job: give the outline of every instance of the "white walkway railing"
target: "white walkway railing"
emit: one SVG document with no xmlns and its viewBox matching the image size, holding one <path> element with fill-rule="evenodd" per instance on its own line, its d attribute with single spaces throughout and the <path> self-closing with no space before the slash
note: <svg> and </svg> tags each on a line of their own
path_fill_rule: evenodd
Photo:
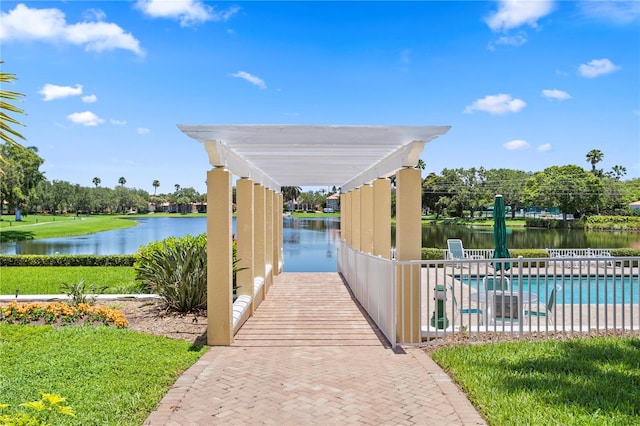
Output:
<svg viewBox="0 0 640 426">
<path fill-rule="evenodd" d="M 638 334 L 640 330 L 640 281 L 638 265 L 640 257 L 612 257 L 609 251 L 565 250 L 548 258 L 484 259 L 420 261 L 399 261 L 384 259 L 359 252 L 342 242 L 338 258 L 338 267 L 357 299 L 391 343 L 406 344 L 395 337 L 405 335 L 404 328 L 414 324 L 396 324 L 396 318 L 405 318 L 396 310 L 416 306 L 416 300 L 396 300 L 405 296 L 396 293 L 397 271 L 416 270 L 402 265 L 420 265 L 419 296 L 421 334 L 423 342 L 504 340 L 516 338 L 543 339 Z M 502 282 L 505 287 L 501 290 L 494 289 Z"/>
</svg>

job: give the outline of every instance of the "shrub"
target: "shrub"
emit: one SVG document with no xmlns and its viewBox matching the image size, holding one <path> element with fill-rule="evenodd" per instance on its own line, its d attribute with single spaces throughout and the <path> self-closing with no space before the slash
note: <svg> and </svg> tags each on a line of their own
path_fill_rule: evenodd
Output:
<svg viewBox="0 0 640 426">
<path fill-rule="evenodd" d="M 163 299 L 168 309 L 180 312 L 190 312 L 206 309 L 207 297 L 207 239 L 205 233 L 195 236 L 187 235 L 179 238 L 173 237 L 141 247 L 135 255 L 136 260 L 134 266 L 139 281 L 145 292 L 156 293 Z M 234 297 L 238 288 L 236 276 L 238 272 L 247 268 L 238 268 L 237 248 L 235 238 L 232 242 L 233 289 Z"/>
<path fill-rule="evenodd" d="M 137 275 L 137 279 L 150 288 L 151 292 L 156 293 L 162 298 L 168 309 L 185 313 L 206 309 L 207 303 L 207 265 L 206 234 L 201 234 L 195 237 L 190 235 L 179 238 L 172 237 L 160 242 L 154 242 L 140 249 L 136 256 L 135 268 Z"/>
<path fill-rule="evenodd" d="M 77 283 L 69 283 L 62 285 L 61 289 L 69 298 L 68 303 L 72 306 L 78 306 L 82 303 L 91 305 L 95 303 L 95 296 L 89 296 L 88 293 L 97 294 L 102 294 L 109 286 L 97 286 L 93 284 L 88 286 L 86 286 L 84 278 Z"/>
<path fill-rule="evenodd" d="M 422 251 L 422 255 L 421 253 L 422 260 L 444 260 L 445 258 L 445 254 L 444 250 L 436 248 L 424 248 L 423 246 Z"/>
<path fill-rule="evenodd" d="M 133 266 L 135 259 L 134 255 L 0 255 L 0 266 L 6 267 L 13 266 Z"/>
</svg>

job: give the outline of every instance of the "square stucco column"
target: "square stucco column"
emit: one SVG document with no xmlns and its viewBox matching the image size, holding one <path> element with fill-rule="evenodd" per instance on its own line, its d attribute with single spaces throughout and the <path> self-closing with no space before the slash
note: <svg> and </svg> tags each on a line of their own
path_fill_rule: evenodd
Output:
<svg viewBox="0 0 640 426">
<path fill-rule="evenodd" d="M 361 207 L 360 203 L 361 193 L 361 188 L 356 188 L 358 189 L 353 190 L 351 208 L 352 213 L 351 218 L 351 237 L 352 241 L 351 246 L 357 250 L 361 250 L 361 231 L 360 227 L 361 219 Z"/>
<path fill-rule="evenodd" d="M 260 290 L 260 299 L 263 300 L 265 295 L 265 288 L 264 284 L 266 265 L 266 189 L 263 185 L 255 184 L 254 189 L 254 265 L 255 271 L 254 276 L 263 280 L 263 284 Z"/>
<path fill-rule="evenodd" d="M 267 293 L 272 282 L 275 267 L 273 263 L 274 242 L 275 238 L 274 225 L 274 202 L 275 194 L 273 190 L 267 189 L 266 192 L 266 197 L 265 214 L 266 212 L 265 223 L 266 227 L 265 256 L 268 272 L 265 281 L 266 291 Z"/>
<path fill-rule="evenodd" d="M 232 320 L 232 174 L 221 166 L 207 172 L 207 203 L 208 207 L 207 220 L 207 263 L 208 267 L 207 280 L 207 344 L 214 346 L 229 346 L 233 340 Z"/>
<path fill-rule="evenodd" d="M 344 210 L 340 212 L 342 216 L 343 213 L 345 217 L 344 224 L 344 239 L 349 246 L 352 246 L 352 237 L 351 232 L 352 226 L 352 221 L 351 221 L 353 210 L 352 212 L 352 207 L 353 189 L 345 194 Z"/>
<path fill-rule="evenodd" d="M 385 178 L 379 178 L 374 181 L 373 186 L 374 218 L 373 216 L 374 226 L 374 243 L 373 254 L 388 259 L 391 257 L 391 191 L 390 180 Z"/>
<path fill-rule="evenodd" d="M 360 241 L 361 251 L 371 254 L 373 253 L 374 241 L 374 210 L 373 187 L 369 184 L 361 186 L 360 203 L 361 220 L 360 225 Z"/>
<path fill-rule="evenodd" d="M 276 195 L 276 204 L 275 208 L 276 214 L 275 221 L 276 237 L 273 242 L 273 273 L 276 275 L 280 275 L 284 262 L 282 250 L 282 246 L 283 238 L 282 233 L 284 206 L 284 197 L 281 192 Z"/>
<path fill-rule="evenodd" d="M 243 178 L 236 181 L 236 232 L 238 263 L 238 268 L 243 270 L 237 272 L 238 295 L 245 295 L 253 297 L 254 257 L 254 185 L 253 181 L 247 178 Z"/>
<path fill-rule="evenodd" d="M 397 184 L 396 197 L 396 254 L 399 261 L 421 259 L 421 174 L 419 169 L 407 168 L 397 172 L 396 177 Z M 399 265 L 397 273 L 397 334 L 399 341 L 407 343 L 419 343 L 421 339 L 420 308 L 420 265 Z"/>
</svg>

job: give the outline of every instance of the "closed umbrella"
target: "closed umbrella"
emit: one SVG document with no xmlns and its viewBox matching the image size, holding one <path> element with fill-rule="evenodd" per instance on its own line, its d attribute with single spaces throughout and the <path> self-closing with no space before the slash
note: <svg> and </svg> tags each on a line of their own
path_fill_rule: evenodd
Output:
<svg viewBox="0 0 640 426">
<path fill-rule="evenodd" d="M 505 209 L 502 195 L 496 195 L 494 205 L 494 251 L 493 258 L 497 259 L 510 258 L 510 254 L 507 247 L 507 233 L 505 221 Z M 495 262 L 494 265 L 495 270 L 507 270 L 511 267 L 509 262 Z"/>
</svg>

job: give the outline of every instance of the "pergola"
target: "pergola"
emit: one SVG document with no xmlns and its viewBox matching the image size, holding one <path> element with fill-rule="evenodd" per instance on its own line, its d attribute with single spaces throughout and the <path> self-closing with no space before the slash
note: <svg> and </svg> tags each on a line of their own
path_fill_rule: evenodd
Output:
<svg viewBox="0 0 640 426">
<path fill-rule="evenodd" d="M 231 188 L 233 174 L 239 178 L 236 184 L 236 236 L 238 253 L 243 271 L 238 274 L 239 296 L 250 305 L 247 311 L 249 316 L 266 295 L 273 277 L 282 271 L 282 186 L 335 186 L 341 188 L 341 239 L 355 249 L 385 257 L 390 257 L 390 186 L 388 177 L 396 174 L 396 258 L 407 260 L 420 258 L 421 174 L 415 167 L 426 143 L 446 133 L 451 126 L 358 126 L 336 125 L 178 125 L 182 132 L 204 144 L 212 168 L 207 174 L 208 288 L 208 344 L 228 346 L 241 322 L 234 319 L 232 296 L 231 227 L 232 207 Z"/>
</svg>

